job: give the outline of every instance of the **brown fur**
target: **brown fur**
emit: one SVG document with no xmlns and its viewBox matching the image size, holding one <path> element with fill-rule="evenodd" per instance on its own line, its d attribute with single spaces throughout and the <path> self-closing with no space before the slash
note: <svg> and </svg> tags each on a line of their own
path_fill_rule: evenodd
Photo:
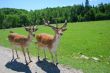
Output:
<svg viewBox="0 0 110 73">
<path fill-rule="evenodd" d="M 10 33 L 10 35 L 8 37 L 9 41 L 12 43 L 17 45 L 26 46 L 26 43 L 24 43 L 28 41 L 28 38 L 26 36 L 20 35 L 16 33 Z"/>
<path fill-rule="evenodd" d="M 46 47 L 50 49 L 51 49 L 53 40 L 55 38 L 51 35 L 47 34 L 42 33 L 44 34 L 40 34 L 36 35 L 36 38 L 38 42 L 37 43 L 39 47 Z"/>
</svg>

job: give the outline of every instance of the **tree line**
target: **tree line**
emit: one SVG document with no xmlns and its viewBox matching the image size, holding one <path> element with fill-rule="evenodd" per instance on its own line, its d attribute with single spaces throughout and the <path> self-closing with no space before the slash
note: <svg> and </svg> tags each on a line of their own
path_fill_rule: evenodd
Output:
<svg viewBox="0 0 110 73">
<path fill-rule="evenodd" d="M 39 24 L 39 25 L 43 24 L 43 19 L 46 19 L 51 21 L 51 23 L 57 23 L 55 22 L 61 23 L 65 21 L 63 20 L 67 19 L 68 22 L 77 22 L 88 21 L 103 20 L 109 20 L 110 18 L 110 3 L 106 4 L 101 3 L 101 4 L 96 5 L 98 6 L 90 6 L 86 1 L 86 3 L 84 6 L 83 4 L 79 5 L 68 6 L 62 7 L 51 8 L 47 8 L 39 10 L 32 10 L 28 11 L 23 9 L 7 8 L 0 8 L 0 29 L 11 28 L 20 27 L 24 25 L 26 26 L 31 25 L 35 25 Z"/>
</svg>

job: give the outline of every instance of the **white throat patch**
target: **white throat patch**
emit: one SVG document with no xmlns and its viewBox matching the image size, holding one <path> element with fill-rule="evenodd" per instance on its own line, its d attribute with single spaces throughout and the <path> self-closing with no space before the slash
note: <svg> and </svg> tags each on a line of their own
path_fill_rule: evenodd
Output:
<svg viewBox="0 0 110 73">
<path fill-rule="evenodd" d="M 56 50 L 59 44 L 61 35 L 56 35 L 56 37 L 51 50 L 52 52 L 56 52 Z"/>
</svg>

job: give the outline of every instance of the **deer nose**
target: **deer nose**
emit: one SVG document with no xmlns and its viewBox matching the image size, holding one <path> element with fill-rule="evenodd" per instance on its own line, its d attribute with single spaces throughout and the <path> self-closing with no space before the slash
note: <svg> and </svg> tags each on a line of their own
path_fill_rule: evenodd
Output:
<svg viewBox="0 0 110 73">
<path fill-rule="evenodd" d="M 63 33 L 60 33 L 60 35 L 63 35 Z"/>
<path fill-rule="evenodd" d="M 35 34 L 33 34 L 33 37 L 35 37 Z"/>
</svg>

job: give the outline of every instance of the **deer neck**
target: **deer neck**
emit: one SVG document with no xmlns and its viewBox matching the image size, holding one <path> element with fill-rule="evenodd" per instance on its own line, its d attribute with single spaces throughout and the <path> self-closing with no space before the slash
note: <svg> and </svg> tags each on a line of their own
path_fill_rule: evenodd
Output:
<svg viewBox="0 0 110 73">
<path fill-rule="evenodd" d="M 53 41 L 56 42 L 54 41 L 60 40 L 61 35 L 57 34 L 55 34 L 54 37 Z"/>
<path fill-rule="evenodd" d="M 33 37 L 30 32 L 28 35 L 28 42 L 31 42 Z"/>
<path fill-rule="evenodd" d="M 60 41 L 60 39 L 61 35 L 57 34 L 56 33 L 53 40 L 53 44 L 52 45 L 55 50 L 58 46 Z"/>
</svg>

